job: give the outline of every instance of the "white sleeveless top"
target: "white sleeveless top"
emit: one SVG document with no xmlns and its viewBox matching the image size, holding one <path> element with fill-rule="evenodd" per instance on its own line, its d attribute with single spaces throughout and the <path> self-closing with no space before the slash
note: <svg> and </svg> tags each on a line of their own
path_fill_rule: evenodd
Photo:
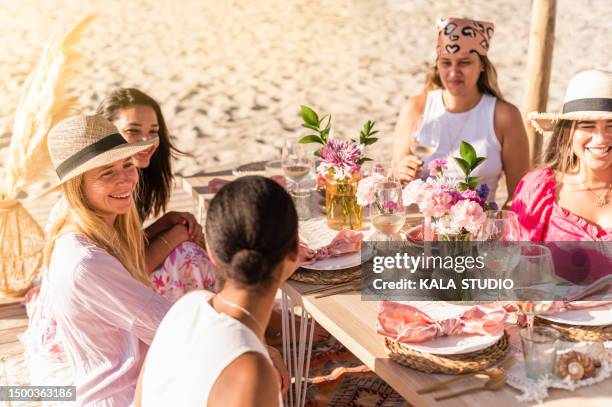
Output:
<svg viewBox="0 0 612 407">
<path fill-rule="evenodd" d="M 142 382 L 142 406 L 185 406 L 206 406 L 211 389 L 222 371 L 237 358 L 247 352 L 256 352 L 262 354 L 273 364 L 265 347 L 250 328 L 230 316 L 216 311 L 209 302 L 215 294 L 202 290 L 198 290 L 187 294 L 175 303 L 161 323 L 147 355 Z M 279 390 L 279 406 L 282 405 L 282 398 Z"/>
<path fill-rule="evenodd" d="M 423 131 L 425 138 L 432 129 L 432 122 L 436 121 L 441 135 L 438 148 L 432 155 L 423 160 L 423 178 L 429 177 L 428 164 L 435 159 L 445 159 L 448 163 L 448 169 L 444 173 L 451 177 L 464 178 L 464 175 L 451 157 L 459 157 L 459 150 L 461 141 L 466 141 L 474 147 L 479 157 L 488 157 L 471 175 L 482 177 L 479 182 L 489 185 L 490 193 L 487 201 L 493 201 L 502 171 L 501 146 L 496 136 L 494 128 L 494 113 L 497 99 L 493 96 L 487 94 L 483 94 L 478 104 L 469 111 L 460 113 L 452 113 L 447 111 L 442 101 L 442 89 L 428 92 L 423 118 L 424 120 Z"/>
</svg>

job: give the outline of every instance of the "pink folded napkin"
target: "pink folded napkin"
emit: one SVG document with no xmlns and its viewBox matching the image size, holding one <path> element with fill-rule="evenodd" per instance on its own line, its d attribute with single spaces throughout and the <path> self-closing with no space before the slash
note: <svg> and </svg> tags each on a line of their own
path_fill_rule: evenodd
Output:
<svg viewBox="0 0 612 407">
<path fill-rule="evenodd" d="M 230 182 L 229 180 L 218 178 L 214 178 L 209 181 L 208 185 L 208 189 L 210 193 L 216 193 L 224 186 Z"/>
<path fill-rule="evenodd" d="M 218 178 L 214 178 L 209 181 L 208 185 L 208 189 L 210 193 L 217 193 L 222 187 L 231 182 L 231 181 L 224 179 Z M 275 181 L 284 188 L 286 188 L 286 181 L 284 175 L 274 175 L 269 178 Z"/>
<path fill-rule="evenodd" d="M 546 312 L 542 313 L 548 315 L 568 311 L 586 309 L 612 304 L 612 300 L 599 300 L 597 299 L 609 298 L 612 293 L 612 275 L 608 275 L 585 287 L 572 290 L 567 294 L 565 300 L 559 301 L 554 301 L 551 306 Z"/>
<path fill-rule="evenodd" d="M 319 248 L 315 250 L 311 249 L 302 242 L 300 242 L 299 255 L 299 264 L 302 265 L 315 263 L 315 262 L 326 258 L 339 256 L 360 251 L 364 234 L 345 229 L 340 231 L 328 245 Z"/>
<path fill-rule="evenodd" d="M 505 310 L 499 305 L 494 304 L 488 305 L 478 305 L 468 309 L 459 316 L 441 320 L 435 320 L 419 309 L 410 305 L 392 301 L 382 301 L 379 306 L 377 321 L 377 332 L 382 335 L 390 337 L 397 341 L 405 343 L 422 343 L 443 336 L 484 335 L 499 335 L 503 330 L 507 314 Z"/>
</svg>

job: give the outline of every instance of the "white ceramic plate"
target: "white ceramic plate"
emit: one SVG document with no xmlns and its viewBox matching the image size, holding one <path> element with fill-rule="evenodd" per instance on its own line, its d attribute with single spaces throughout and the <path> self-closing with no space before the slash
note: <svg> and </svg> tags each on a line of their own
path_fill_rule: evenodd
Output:
<svg viewBox="0 0 612 407">
<path fill-rule="evenodd" d="M 612 324 L 612 303 L 601 307 L 579 310 L 568 311 L 552 315 L 540 316 L 542 318 L 552 322 L 571 325 L 596 326 L 603 326 Z"/>
<path fill-rule="evenodd" d="M 493 345 L 503 336 L 503 332 L 496 336 L 486 335 L 452 336 L 443 336 L 430 341 L 418 344 L 411 344 L 403 343 L 404 346 L 422 352 L 443 355 L 450 355 L 459 354 L 477 351 Z M 406 301 L 405 303 L 417 307 L 434 319 L 441 319 L 448 318 L 453 315 L 459 315 L 472 306 L 452 304 L 446 302 L 436 301 Z"/>
<path fill-rule="evenodd" d="M 311 249 L 317 249 L 330 243 L 339 231 L 328 228 L 325 218 L 315 218 L 305 221 L 299 223 L 299 233 L 301 241 L 308 245 Z M 362 264 L 362 253 L 358 252 L 350 254 L 324 259 L 312 264 L 302 266 L 302 268 L 314 270 L 339 270 L 357 266 Z M 368 238 L 370 234 L 369 230 L 359 231 L 364 234 L 364 241 Z M 367 251 L 364 255 L 364 259 L 369 259 L 372 255 L 371 251 Z M 368 250 L 365 245 L 362 250 Z"/>
</svg>

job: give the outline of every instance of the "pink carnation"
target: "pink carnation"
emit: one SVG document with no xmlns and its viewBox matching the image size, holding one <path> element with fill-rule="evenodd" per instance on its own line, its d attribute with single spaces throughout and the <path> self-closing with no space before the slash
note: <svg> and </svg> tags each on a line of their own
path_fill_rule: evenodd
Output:
<svg viewBox="0 0 612 407">
<path fill-rule="evenodd" d="M 479 193 L 473 190 L 466 190 L 461 192 L 461 197 L 460 199 L 464 200 L 468 200 L 476 202 L 480 205 L 484 205 L 484 203 Z"/>
<path fill-rule="evenodd" d="M 420 201 L 418 204 L 421 211 L 425 216 L 440 217 L 446 214 L 452 206 L 453 198 L 452 194 L 445 186 L 434 184 L 429 188 L 425 188 Z"/>
<path fill-rule="evenodd" d="M 428 166 L 429 173 L 432 175 L 440 173 L 447 169 L 447 164 L 446 160 L 442 159 L 436 159 L 432 161 L 431 161 Z"/>
<path fill-rule="evenodd" d="M 450 215 L 452 219 L 452 223 L 457 226 L 465 229 L 471 233 L 477 233 L 485 221 L 486 219 L 486 215 L 482 207 L 476 202 L 469 200 L 461 200 L 454 205 L 450 210 Z"/>
</svg>

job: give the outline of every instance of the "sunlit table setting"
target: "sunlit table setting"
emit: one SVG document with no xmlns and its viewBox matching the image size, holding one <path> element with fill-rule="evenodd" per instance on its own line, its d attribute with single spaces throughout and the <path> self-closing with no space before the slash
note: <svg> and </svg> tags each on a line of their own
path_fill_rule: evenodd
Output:
<svg viewBox="0 0 612 407">
<path fill-rule="evenodd" d="M 529 402 L 516 400 L 520 392 L 506 384 L 506 375 L 512 373 L 522 361 L 521 342 L 516 321 L 506 322 L 504 326 L 508 341 L 503 350 L 504 355 L 493 365 L 502 365 L 504 379 L 495 381 L 492 376 L 471 377 L 436 391 L 426 392 L 422 391 L 457 375 L 425 373 L 398 363 L 390 357 L 389 347 L 385 345 L 385 338 L 377 332 L 377 320 L 380 309 L 380 301 L 365 301 L 362 297 L 360 284 L 349 281 L 332 284 L 316 284 L 317 280 L 304 283 L 304 276 L 308 276 L 308 270 L 300 269 L 301 282 L 294 279 L 287 281 L 282 287 L 281 300 L 283 320 L 283 355 L 294 383 L 284 403 L 288 406 L 303 406 L 305 402 L 315 321 L 329 332 L 368 367 L 397 391 L 410 405 L 417 406 L 446 405 L 451 406 L 532 405 L 533 401 Z M 254 174 L 270 176 L 270 169 L 266 170 L 264 161 L 242 167 L 237 171 L 228 170 L 196 177 L 187 177 L 182 180 L 184 190 L 193 198 L 195 211 L 200 221 L 204 221 L 207 204 L 214 195 L 209 189 L 209 182 L 230 181 L 238 176 Z M 543 397 L 543 406 L 612 406 L 612 392 L 609 379 L 570 391 L 554 389 L 548 389 L 547 397 Z M 302 239 L 316 239 L 319 235 L 321 241 L 308 243 L 315 246 L 327 244 L 338 231 L 326 227 L 325 217 L 320 208 L 322 199 L 314 187 L 308 191 L 310 206 L 308 219 L 300 220 L 300 235 Z M 410 231 L 422 222 L 422 215 L 415 210 L 406 212 L 402 232 Z M 444 400 L 435 400 L 442 395 L 482 386 L 482 391 L 476 391 Z M 361 229 L 366 238 L 374 231 L 367 218 Z M 351 264 L 340 261 L 343 269 L 359 269 L 361 263 Z"/>
</svg>

